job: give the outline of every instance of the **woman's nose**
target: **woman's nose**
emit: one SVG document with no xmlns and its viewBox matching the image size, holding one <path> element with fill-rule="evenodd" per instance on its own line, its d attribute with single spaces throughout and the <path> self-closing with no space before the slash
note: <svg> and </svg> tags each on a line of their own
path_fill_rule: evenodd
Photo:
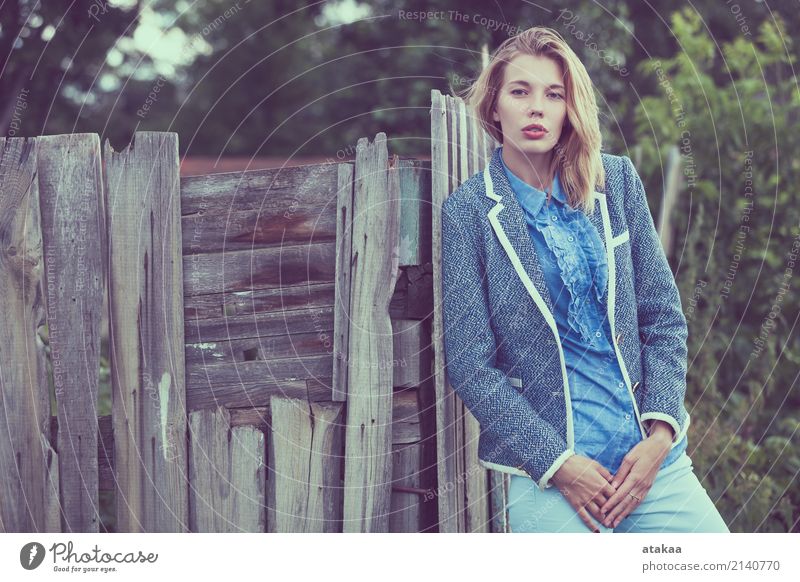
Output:
<svg viewBox="0 0 800 582">
<path fill-rule="evenodd" d="M 541 114 L 543 112 L 543 108 L 541 98 L 537 96 L 531 96 L 530 100 L 527 103 L 527 115 Z"/>
</svg>

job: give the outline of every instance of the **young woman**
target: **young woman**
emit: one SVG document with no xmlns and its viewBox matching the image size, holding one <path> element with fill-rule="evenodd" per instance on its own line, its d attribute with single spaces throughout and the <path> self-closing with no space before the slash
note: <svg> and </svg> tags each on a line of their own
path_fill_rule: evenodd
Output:
<svg viewBox="0 0 800 582">
<path fill-rule="evenodd" d="M 725 532 L 729 531 L 695 474 L 686 451 L 689 416 L 684 404 L 687 358 L 687 327 L 678 291 L 650 214 L 642 183 L 629 158 L 602 153 L 597 109 L 591 80 L 578 58 L 556 31 L 536 26 L 504 42 L 464 98 L 484 129 L 500 143 L 483 172 L 474 175 L 449 196 L 442 208 L 442 250 L 444 341 L 447 372 L 451 385 L 481 425 L 478 453 L 482 466 L 510 473 L 508 516 L 513 532 Z"/>
</svg>

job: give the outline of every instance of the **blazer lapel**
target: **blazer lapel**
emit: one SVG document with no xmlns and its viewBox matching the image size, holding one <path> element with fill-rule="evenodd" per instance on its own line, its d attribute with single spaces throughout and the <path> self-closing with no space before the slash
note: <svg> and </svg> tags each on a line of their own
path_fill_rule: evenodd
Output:
<svg viewBox="0 0 800 582">
<path fill-rule="evenodd" d="M 497 147 L 494 151 L 490 161 L 484 169 L 483 176 L 486 196 L 495 202 L 487 216 L 515 271 L 553 331 L 558 336 L 558 332 L 553 313 L 553 304 L 535 248 L 529 234 L 523 211 L 513 192 L 500 160 L 501 148 Z M 609 252 L 606 227 L 610 228 L 604 194 L 596 192 L 594 196 L 596 210 L 590 215 L 590 220 L 599 233 L 604 245 L 609 262 L 614 260 L 614 254 Z M 613 298 L 609 296 L 609 302 L 613 304 Z M 611 269 L 609 275 L 615 270 Z"/>
</svg>

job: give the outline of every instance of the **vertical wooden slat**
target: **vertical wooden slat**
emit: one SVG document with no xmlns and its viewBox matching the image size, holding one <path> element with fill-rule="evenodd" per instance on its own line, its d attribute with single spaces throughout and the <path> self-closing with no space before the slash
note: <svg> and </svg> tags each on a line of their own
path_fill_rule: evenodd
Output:
<svg viewBox="0 0 800 582">
<path fill-rule="evenodd" d="M 63 532 L 99 532 L 99 524 L 97 439 L 99 428 L 97 415 L 100 351 L 100 328 L 103 306 L 105 256 L 103 249 L 105 226 L 100 165 L 100 143 L 98 134 L 71 134 L 40 137 L 38 149 L 38 172 L 43 248 L 47 283 L 46 300 L 49 343 L 53 362 L 58 424 L 60 491 L 62 506 Z"/>
<path fill-rule="evenodd" d="M 37 334 L 45 324 L 44 270 L 37 175 L 37 140 L 24 138 L 0 139 L 0 298 L 0 429 L 3 435 L 0 444 L 0 532 L 60 532 L 58 476 L 58 458 L 51 444 L 50 425 L 50 401 L 47 376 L 45 347 Z"/>
<path fill-rule="evenodd" d="M 348 359 L 348 391 L 345 472 L 344 529 L 348 532 L 388 532 L 391 497 L 392 454 L 391 441 L 393 378 L 392 328 L 389 315 L 389 304 L 397 280 L 399 259 L 399 181 L 396 156 L 392 168 L 388 168 L 388 155 L 385 133 L 379 133 L 371 145 L 365 137 L 358 141 L 356 155 L 351 271 L 351 323 Z"/>
<path fill-rule="evenodd" d="M 442 310 L 438 307 L 434 310 L 432 336 L 434 357 L 433 371 L 436 400 L 437 454 L 437 494 L 439 514 L 439 531 L 448 533 L 459 532 L 460 502 L 453 484 L 457 481 L 455 427 L 456 405 L 445 371 Z M 437 90 L 431 92 L 432 101 L 431 114 L 431 141 L 432 211 L 435 218 L 432 222 L 432 255 L 434 283 L 434 306 L 442 306 L 441 257 L 441 206 L 451 191 L 449 132 L 449 118 L 446 97 Z"/>
<path fill-rule="evenodd" d="M 484 154 L 482 145 L 483 145 L 481 136 L 482 130 L 478 121 L 472 109 L 467 108 L 466 112 L 468 123 L 468 137 L 470 161 L 470 167 L 468 173 L 470 176 L 482 170 L 483 166 L 482 160 Z"/>
<path fill-rule="evenodd" d="M 508 533 L 508 524 L 506 508 L 507 501 L 508 479 L 508 474 L 492 470 L 488 470 L 489 484 L 489 531 L 493 533 Z"/>
<path fill-rule="evenodd" d="M 347 362 L 350 322 L 350 267 L 352 240 L 353 181 L 354 168 L 352 164 L 338 164 L 336 243 L 334 330 L 334 354 L 332 380 L 332 401 L 345 401 L 347 393 Z"/>
<path fill-rule="evenodd" d="M 390 522 L 390 532 L 405 533 L 413 533 L 421 531 L 422 521 L 422 512 L 424 500 L 422 493 L 413 491 L 414 490 L 422 491 L 421 469 L 422 449 L 422 443 L 414 443 L 406 445 L 395 445 L 393 457 L 393 489 Z"/>
<path fill-rule="evenodd" d="M 341 475 L 342 413 L 343 405 L 338 403 L 321 404 L 295 399 L 273 396 L 270 404 L 272 419 L 271 428 L 269 474 L 271 491 L 270 514 L 275 518 L 270 520 L 269 531 L 282 533 L 289 532 L 337 532 L 342 530 L 342 492 L 340 483 Z"/>
<path fill-rule="evenodd" d="M 463 404 L 451 387 L 448 393 L 448 398 L 453 401 L 454 421 L 450 430 L 454 431 L 454 449 L 452 453 L 455 460 L 455 479 L 449 485 L 453 488 L 457 500 L 458 520 L 458 532 L 466 532 L 466 511 L 465 502 L 466 498 L 463 477 L 465 468 L 463 451 L 464 447 L 464 408 Z M 458 146 L 460 134 L 458 108 L 455 99 L 449 95 L 445 97 L 448 117 L 448 135 L 449 163 L 448 174 L 450 178 L 450 188 L 448 195 L 460 186 L 461 151 Z"/>
<path fill-rule="evenodd" d="M 190 527 L 193 532 L 223 533 L 228 532 L 249 532 L 254 533 L 266 531 L 265 483 L 266 471 L 264 432 L 253 426 L 241 426 L 231 427 L 230 414 L 223 406 L 215 410 L 192 411 L 189 418 L 190 432 L 189 462 L 190 490 Z"/>
<path fill-rule="evenodd" d="M 430 179 L 427 172 L 422 171 L 420 162 L 413 160 L 399 160 L 398 168 L 400 183 L 400 254 L 399 263 L 401 267 L 413 265 L 420 265 L 430 260 L 430 231 L 429 226 L 430 212 L 428 184 Z"/>
<path fill-rule="evenodd" d="M 117 486 L 117 516 L 119 532 L 183 532 L 188 530 L 188 502 L 183 307 L 178 140 L 175 133 L 138 132 L 129 147 L 117 154 L 106 141 L 105 151 L 107 204 L 109 221 L 109 298 L 114 430 Z"/>
</svg>

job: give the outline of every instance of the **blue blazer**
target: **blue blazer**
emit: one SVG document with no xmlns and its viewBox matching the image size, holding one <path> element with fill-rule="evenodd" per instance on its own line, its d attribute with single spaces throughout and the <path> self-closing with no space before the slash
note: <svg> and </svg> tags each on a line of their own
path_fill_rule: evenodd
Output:
<svg viewBox="0 0 800 582">
<path fill-rule="evenodd" d="M 451 386 L 481 425 L 478 454 L 481 466 L 533 478 L 542 490 L 551 486 L 549 479 L 575 450 L 569 385 L 563 350 L 553 314 L 553 305 L 522 211 L 503 170 L 498 146 L 485 169 L 466 180 L 442 204 L 442 277 L 445 368 Z M 645 421 L 659 419 L 673 426 L 673 447 L 680 443 L 691 421 L 685 406 L 687 355 L 687 328 L 679 293 L 649 210 L 643 185 L 629 157 L 602 154 L 606 178 L 604 192 L 594 192 L 594 211 L 589 217 L 604 243 L 608 260 L 608 313 L 615 351 L 644 439 L 647 435 Z"/>
</svg>

